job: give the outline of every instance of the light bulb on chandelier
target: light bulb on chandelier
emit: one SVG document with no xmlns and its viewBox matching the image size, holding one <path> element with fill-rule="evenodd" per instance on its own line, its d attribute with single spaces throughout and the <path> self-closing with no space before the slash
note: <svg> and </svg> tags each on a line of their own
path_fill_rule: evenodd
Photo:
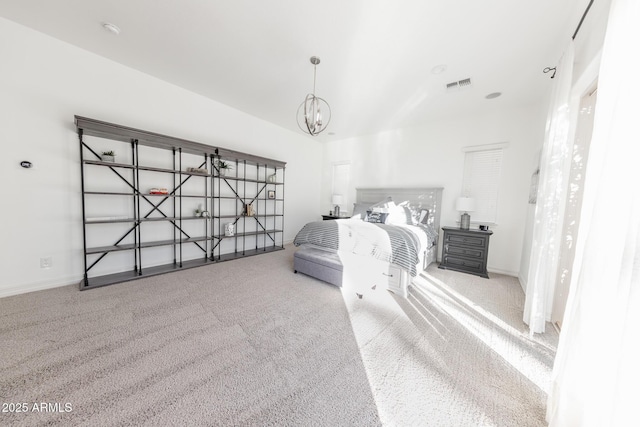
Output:
<svg viewBox="0 0 640 427">
<path fill-rule="evenodd" d="M 316 67 L 320 62 L 320 58 L 313 56 L 309 59 L 314 66 L 314 80 L 313 93 L 308 94 L 298 108 L 297 113 L 297 124 L 301 130 L 308 133 L 313 136 L 318 134 L 325 130 L 331 119 L 331 110 L 329 104 L 322 98 L 315 96 Z M 323 118 L 323 109 L 325 113 L 329 112 L 327 116 Z"/>
</svg>

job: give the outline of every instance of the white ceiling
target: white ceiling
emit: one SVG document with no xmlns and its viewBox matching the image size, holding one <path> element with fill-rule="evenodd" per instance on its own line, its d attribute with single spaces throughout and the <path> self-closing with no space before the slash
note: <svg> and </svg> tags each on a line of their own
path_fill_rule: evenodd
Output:
<svg viewBox="0 0 640 427">
<path fill-rule="evenodd" d="M 1 16 L 299 133 L 295 115 L 298 106 L 313 87 L 313 67 L 308 59 L 315 54 L 322 61 L 317 70 L 317 95 L 329 101 L 333 115 L 332 121 L 320 140 L 339 139 L 413 125 L 455 114 L 515 106 L 540 101 L 550 86 L 549 76 L 542 73 L 543 68 L 556 65 L 565 40 L 572 34 L 588 0 L 582 0 L 266 0 L 1 0 L 0 7 Z M 445 84 L 468 77 L 472 79 L 472 88 L 446 94 Z M 121 35 L 115 36 L 102 29 L 102 22 L 111 22 L 121 28 Z M 439 64 L 446 64 L 446 71 L 437 75 L 430 71 Z M 500 91 L 504 95 L 494 100 L 484 99 L 487 94 Z"/>
</svg>

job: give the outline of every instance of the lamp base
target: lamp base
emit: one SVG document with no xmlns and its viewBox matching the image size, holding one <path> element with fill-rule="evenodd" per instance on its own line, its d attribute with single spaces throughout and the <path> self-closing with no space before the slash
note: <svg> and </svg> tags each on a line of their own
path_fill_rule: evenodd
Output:
<svg viewBox="0 0 640 427">
<path fill-rule="evenodd" d="M 334 216 L 338 217 L 339 215 L 340 217 L 340 206 L 336 205 L 334 209 Z"/>
<path fill-rule="evenodd" d="M 460 224 L 460 228 L 463 230 L 469 230 L 470 226 L 470 215 L 467 213 L 463 213 L 465 214 L 461 215 Z"/>
</svg>

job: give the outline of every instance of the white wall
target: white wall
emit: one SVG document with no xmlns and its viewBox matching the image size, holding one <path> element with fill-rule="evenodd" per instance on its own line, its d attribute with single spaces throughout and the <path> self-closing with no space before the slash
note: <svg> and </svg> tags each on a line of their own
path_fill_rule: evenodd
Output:
<svg viewBox="0 0 640 427">
<path fill-rule="evenodd" d="M 532 162 L 544 133 L 544 109 L 539 104 L 496 112 L 453 118 L 415 127 L 396 130 L 366 137 L 347 139 L 325 144 L 322 195 L 322 211 L 330 210 L 331 166 L 334 162 L 351 161 L 351 187 L 348 203 L 354 203 L 356 187 L 444 187 L 441 225 L 455 226 L 460 214 L 454 209 L 454 204 L 461 191 L 464 161 L 463 147 L 505 142 L 509 144 L 504 153 L 499 199 L 497 224 L 490 228 L 495 232 L 491 238 L 488 265 L 489 270 L 517 276 L 520 266 L 520 258 L 526 218 Z"/>
<path fill-rule="evenodd" d="M 4 152 L 0 159 L 3 188 L 0 225 L 2 244 L 0 248 L 0 296 L 74 283 L 81 279 L 83 273 L 79 150 L 73 117 L 79 115 L 267 157 L 287 162 L 285 193 L 285 242 L 290 241 L 305 223 L 316 219 L 321 206 L 317 196 L 320 189 L 321 163 L 313 160 L 322 157 L 322 146 L 317 142 L 198 95 L 0 18 L 0 118 L 0 138 Z M 53 269 L 40 269 L 40 257 L 53 256 Z M 25 170 L 19 166 L 21 160 L 30 160 L 36 167 Z"/>
</svg>

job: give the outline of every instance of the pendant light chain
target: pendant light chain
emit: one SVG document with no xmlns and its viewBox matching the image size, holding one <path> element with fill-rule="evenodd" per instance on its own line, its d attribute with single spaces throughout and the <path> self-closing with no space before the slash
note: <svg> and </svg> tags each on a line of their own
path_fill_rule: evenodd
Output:
<svg viewBox="0 0 640 427">
<path fill-rule="evenodd" d="M 315 97 L 316 87 L 316 72 L 317 64 L 314 64 L 314 72 L 313 89 L 313 94 Z"/>
</svg>

